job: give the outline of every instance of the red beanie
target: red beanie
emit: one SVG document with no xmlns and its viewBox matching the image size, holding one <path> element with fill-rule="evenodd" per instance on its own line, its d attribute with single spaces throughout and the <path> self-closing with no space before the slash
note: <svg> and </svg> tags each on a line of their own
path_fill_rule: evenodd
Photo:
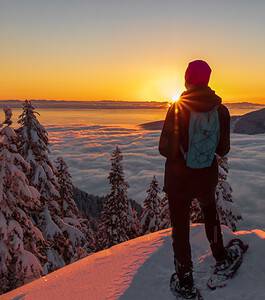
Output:
<svg viewBox="0 0 265 300">
<path fill-rule="evenodd" d="M 187 69 L 185 73 L 185 81 L 189 84 L 197 86 L 207 86 L 209 81 L 211 72 L 211 68 L 209 66 L 205 61 L 201 60 L 197 60 L 190 62 Z"/>
</svg>

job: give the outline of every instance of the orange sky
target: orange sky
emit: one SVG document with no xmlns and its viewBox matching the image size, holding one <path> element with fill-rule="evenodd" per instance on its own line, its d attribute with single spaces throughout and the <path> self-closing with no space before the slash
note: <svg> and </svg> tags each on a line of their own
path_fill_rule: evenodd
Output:
<svg viewBox="0 0 265 300">
<path fill-rule="evenodd" d="M 42 3 L 28 0 L 22 4 L 19 0 L 1 3 L 0 16 L 0 39 L 1 43 L 0 54 L 0 99 L 53 99 L 76 100 L 149 100 L 162 101 L 169 100 L 184 89 L 183 75 L 188 62 L 195 59 L 206 59 L 213 69 L 210 85 L 226 101 L 248 101 L 265 103 L 265 40 L 263 32 L 264 22 L 261 11 L 265 10 L 265 5 L 258 1 L 253 1 L 252 5 L 245 4 L 241 6 L 221 4 L 216 1 L 205 0 L 205 3 L 198 6 L 194 3 L 191 12 L 189 5 L 175 1 L 143 1 L 142 4 L 125 1 L 126 5 L 117 0 L 96 4 L 94 0 L 85 2 L 78 0 L 74 4 L 68 1 L 46 1 Z M 207 9 L 217 12 L 207 14 Z"/>
</svg>

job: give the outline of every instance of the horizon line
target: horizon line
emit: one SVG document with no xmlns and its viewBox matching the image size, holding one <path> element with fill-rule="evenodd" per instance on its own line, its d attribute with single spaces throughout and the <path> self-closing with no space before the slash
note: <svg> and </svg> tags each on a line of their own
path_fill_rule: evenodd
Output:
<svg viewBox="0 0 265 300">
<path fill-rule="evenodd" d="M 75 100 L 55 99 L 0 99 L 0 102 L 6 102 L 10 101 L 15 102 L 22 102 L 27 100 L 30 101 L 34 101 L 53 102 L 79 102 L 83 103 L 90 102 L 115 102 L 134 103 L 163 103 L 161 104 L 166 103 L 174 102 L 171 100 L 122 100 L 106 99 L 98 100 Z M 254 104 L 265 105 L 265 99 L 257 100 L 245 100 L 241 99 L 243 100 L 224 100 L 223 103 L 233 104 L 234 103 L 247 103 Z"/>
</svg>

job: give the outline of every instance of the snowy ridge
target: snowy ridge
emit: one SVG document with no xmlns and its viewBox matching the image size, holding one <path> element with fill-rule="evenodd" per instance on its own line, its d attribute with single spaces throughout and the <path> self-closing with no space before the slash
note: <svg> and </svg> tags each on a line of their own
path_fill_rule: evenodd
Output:
<svg viewBox="0 0 265 300">
<path fill-rule="evenodd" d="M 166 229 L 128 241 L 96 253 L 10 292 L 1 296 L 0 300 L 29 300 L 33 299 L 66 300 L 73 299 L 77 300 L 86 299 L 96 300 L 117 299 L 154 299 L 174 299 L 169 290 L 169 278 L 173 270 L 173 255 L 171 247 L 170 229 Z M 233 237 L 238 237 L 250 245 L 242 265 L 234 279 L 230 281 L 227 287 L 213 291 L 206 290 L 206 281 L 210 273 L 210 266 L 214 264 L 204 232 L 204 225 L 194 223 L 191 227 L 191 238 L 194 266 L 194 273 L 196 284 L 200 288 L 205 299 L 240 300 L 247 299 L 256 300 L 265 299 L 265 290 L 264 286 L 265 278 L 265 262 L 264 258 L 265 240 L 265 231 L 258 230 L 231 232 L 227 227 L 223 227 L 225 243 Z"/>
</svg>

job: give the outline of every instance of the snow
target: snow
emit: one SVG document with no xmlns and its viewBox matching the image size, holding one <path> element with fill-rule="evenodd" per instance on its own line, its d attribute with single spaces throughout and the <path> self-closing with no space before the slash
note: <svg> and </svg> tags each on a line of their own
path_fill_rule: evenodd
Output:
<svg viewBox="0 0 265 300">
<path fill-rule="evenodd" d="M 33 226 L 32 229 L 32 231 L 36 238 L 36 240 L 41 241 L 45 241 L 42 233 L 36 226 Z"/>
<path fill-rule="evenodd" d="M 59 224 L 61 229 L 63 232 L 67 232 L 69 239 L 74 246 L 81 245 L 83 240 L 84 242 L 85 240 L 85 235 L 78 229 L 73 226 L 68 224 L 59 218 L 58 219 L 58 224 Z"/>
<path fill-rule="evenodd" d="M 7 222 L 5 217 L 1 211 L 0 212 L 0 233 L 3 237 L 3 239 L 6 239 L 7 233 Z"/>
<path fill-rule="evenodd" d="M 133 300 L 149 299 L 156 300 L 160 299 L 171 300 L 175 299 L 169 291 L 169 279 L 173 269 L 173 255 L 171 247 L 170 228 L 153 233 L 128 241 L 96 253 L 8 293 L 1 296 L 1 300 L 29 300 L 33 299 L 44 300 L 73 300 L 79 300 L 84 299 L 99 300 L 112 299 Z M 240 300 L 248 299 L 255 300 L 265 299 L 265 262 L 264 258 L 265 240 L 265 231 L 255 229 L 248 231 L 240 231 L 232 233 L 227 227 L 223 227 L 225 243 L 233 237 L 238 237 L 250 245 L 244 261 L 236 276 L 229 282 L 227 287 L 213 291 L 208 290 L 205 285 L 214 261 L 211 255 L 202 224 L 193 224 L 191 228 L 191 237 L 194 266 L 194 275 L 197 286 L 201 288 L 204 299 L 209 300 Z"/>
<path fill-rule="evenodd" d="M 43 271 L 42 272 L 42 267 L 38 259 L 30 252 L 22 248 L 20 257 L 21 267 L 20 265 L 18 266 L 25 270 L 25 278 L 26 282 L 29 282 L 33 280 L 37 277 L 40 277 Z M 17 272 L 19 272 L 19 269 L 17 265 Z M 31 268 L 28 268 L 28 266 L 31 266 Z"/>
<path fill-rule="evenodd" d="M 62 235 L 62 232 L 58 226 L 52 219 L 49 209 L 46 206 L 42 214 L 42 216 L 44 220 L 45 226 L 43 230 L 43 232 L 45 236 L 45 238 L 49 240 L 49 239 L 53 239 L 54 237 L 58 235 Z"/>
</svg>

